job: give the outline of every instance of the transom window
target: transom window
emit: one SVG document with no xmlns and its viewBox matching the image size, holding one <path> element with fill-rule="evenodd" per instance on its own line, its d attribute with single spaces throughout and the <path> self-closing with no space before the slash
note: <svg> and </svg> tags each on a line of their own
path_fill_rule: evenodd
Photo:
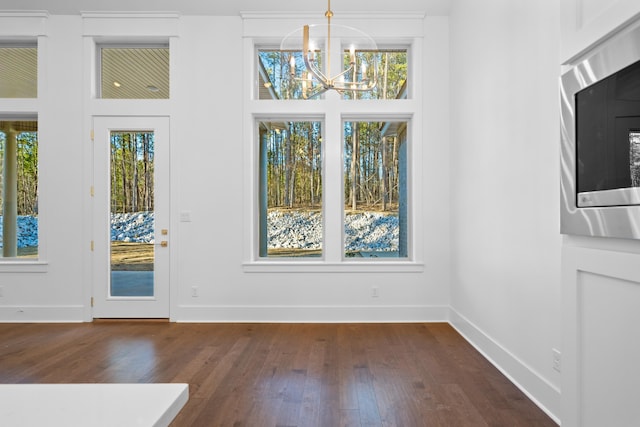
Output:
<svg viewBox="0 0 640 427">
<path fill-rule="evenodd" d="M 128 46 L 98 46 L 98 55 L 100 75 L 99 97 L 107 99 L 168 99 L 170 95 L 169 64 L 169 45 Z"/>
<path fill-rule="evenodd" d="M 305 69 L 302 51 L 282 50 L 271 48 L 259 48 L 257 61 L 258 87 L 256 92 L 259 99 L 279 100 L 317 98 L 309 96 L 317 87 L 310 75 Z M 344 99 L 397 99 L 406 97 L 407 71 L 407 49 L 381 49 L 374 51 L 357 51 L 353 52 L 359 67 L 351 72 L 346 73 L 342 78 L 347 82 L 361 77 L 374 78 L 373 67 L 377 67 L 377 82 L 373 90 L 365 92 L 344 91 L 342 95 Z M 343 70 L 348 70 L 352 52 L 345 50 L 342 56 L 342 64 Z M 324 60 L 318 50 L 316 56 L 318 64 L 322 67 Z"/>
<path fill-rule="evenodd" d="M 37 48 L 35 44 L 0 44 L 0 98 L 37 98 Z"/>
</svg>

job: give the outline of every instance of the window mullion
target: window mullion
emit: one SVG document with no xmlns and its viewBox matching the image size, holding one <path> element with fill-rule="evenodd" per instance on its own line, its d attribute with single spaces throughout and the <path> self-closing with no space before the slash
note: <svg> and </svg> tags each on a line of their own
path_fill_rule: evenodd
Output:
<svg viewBox="0 0 640 427">
<path fill-rule="evenodd" d="M 325 95 L 326 110 L 325 123 L 326 134 L 325 143 L 325 162 L 324 209 L 325 226 L 324 231 L 324 257 L 326 262 L 331 263 L 341 262 L 343 258 L 343 245 L 344 234 L 343 225 L 344 221 L 343 216 L 343 196 L 342 133 L 341 107 L 343 103 L 341 94 L 334 91 L 328 91 Z M 341 71 L 341 39 L 332 37 L 331 63 L 330 78 Z M 329 69 L 324 71 L 329 73 Z"/>
<path fill-rule="evenodd" d="M 337 108 L 327 108 L 324 127 L 325 173 L 323 189 L 324 193 L 324 216 L 325 220 L 324 231 L 324 251 L 325 261 L 332 263 L 342 261 L 343 235 L 343 211 L 342 206 L 343 202 L 342 149 L 342 128 L 341 115 Z"/>
</svg>

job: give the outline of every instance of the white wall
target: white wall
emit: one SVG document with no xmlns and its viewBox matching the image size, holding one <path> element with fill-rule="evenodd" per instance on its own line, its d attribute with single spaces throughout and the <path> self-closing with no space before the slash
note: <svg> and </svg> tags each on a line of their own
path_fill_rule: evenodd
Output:
<svg viewBox="0 0 640 427">
<path fill-rule="evenodd" d="M 88 187 L 82 183 L 84 146 L 89 140 L 82 135 L 82 87 L 78 84 L 82 79 L 82 41 L 79 36 L 81 28 L 79 18 L 53 16 L 48 18 L 46 25 L 47 34 L 43 41 L 45 63 L 40 63 L 38 67 L 44 67 L 46 74 L 39 89 L 39 147 L 40 163 L 39 202 L 41 239 L 40 252 L 48 263 L 42 266 L 34 266 L 35 270 L 44 272 L 27 273 L 10 271 L 33 271 L 33 268 L 22 268 L 18 265 L 10 266 L 0 266 L 0 285 L 3 289 L 3 295 L 0 299 L 0 320 L 25 321 L 58 321 L 82 319 L 85 304 L 85 288 L 82 279 L 83 268 L 82 255 L 89 247 L 88 241 L 83 241 L 82 228 L 76 225 L 82 224 L 85 218 L 83 211 L 83 191 L 88 191 Z"/>
<path fill-rule="evenodd" d="M 429 58 L 430 70 L 423 79 L 428 121 L 423 132 L 425 136 L 422 164 L 422 188 L 432 188 L 431 182 L 445 183 L 433 192 L 423 218 L 416 218 L 423 226 L 424 234 L 417 237 L 424 249 L 426 264 L 423 272 L 386 273 L 322 272 L 252 272 L 243 270 L 242 230 L 249 225 L 243 222 L 246 197 L 243 193 L 245 177 L 242 173 L 247 153 L 244 149 L 243 126 L 254 126 L 243 121 L 243 73 L 228 73 L 228 64 L 241 64 L 243 41 L 241 37 L 242 23 L 239 18 L 206 18 L 182 17 L 180 40 L 181 57 L 179 74 L 181 95 L 176 111 L 176 125 L 181 129 L 178 168 L 180 193 L 176 209 L 192 211 L 192 222 L 179 224 L 178 298 L 172 318 L 182 321 L 388 321 L 446 320 L 448 304 L 448 198 L 446 180 L 448 176 L 447 147 L 448 128 L 447 91 L 442 82 L 448 79 L 447 18 L 429 18 L 425 28 L 424 57 Z M 193 123 L 207 124 L 214 131 L 208 134 Z M 371 298 L 372 286 L 379 287 L 379 298 Z M 198 286 L 199 297 L 191 297 L 191 286 Z M 210 48 L 212 55 L 202 55 Z M 208 196 L 203 198 L 203 185 Z"/>
<path fill-rule="evenodd" d="M 425 22 L 424 59 L 430 68 L 423 78 L 425 126 L 422 133 L 424 140 L 421 180 L 431 194 L 423 217 L 414 219 L 422 225 L 423 234 L 417 236 L 426 257 L 424 271 L 396 273 L 250 273 L 242 270 L 243 255 L 242 238 L 244 226 L 243 162 L 243 85 L 242 24 L 241 17 L 181 16 L 178 23 L 170 105 L 172 145 L 172 214 L 171 246 L 173 254 L 171 320 L 182 321 L 399 321 L 447 320 L 449 302 L 448 195 L 448 19 L 435 17 Z M 91 320 L 91 258 L 88 245 L 93 235 L 89 192 L 91 161 L 89 135 L 90 111 L 116 111 L 114 103 L 94 103 L 87 97 L 89 80 L 82 72 L 89 69 L 83 33 L 85 27 L 81 16 L 50 16 L 46 18 L 45 59 L 39 66 L 47 76 L 41 91 L 44 104 L 40 109 L 41 227 L 42 271 L 10 272 L 6 265 L 0 265 L 0 283 L 4 296 L 0 297 L 0 321 Z M 109 17 L 108 31 L 112 37 L 120 26 L 124 34 L 132 32 L 129 20 Z M 178 222 L 180 211 L 191 211 L 192 222 Z M 191 286 L 198 286 L 199 297 L 191 297 Z M 371 287 L 379 287 L 379 298 L 372 298 Z M 130 101 L 126 111 L 137 111 Z"/>
<path fill-rule="evenodd" d="M 637 313 L 640 305 L 640 242 L 634 240 L 564 236 L 562 252 L 563 369 L 562 382 L 562 426 L 598 426 L 602 425 L 629 426 L 640 425 L 640 411 L 635 398 L 640 387 L 640 371 L 638 364 L 640 345 L 636 337 L 640 318 Z M 601 43 L 613 38 L 627 27 L 640 25 L 640 3 L 634 0 L 563 0 L 562 64 L 571 65 Z"/>
<path fill-rule="evenodd" d="M 558 421 L 560 414 L 560 373 L 552 369 L 552 348 L 561 349 L 560 279 L 559 188 L 559 102 L 557 85 L 559 66 L 559 5 L 556 0 L 530 1 L 496 0 L 457 0 L 452 3 L 451 20 L 451 225 L 452 268 L 451 289 L 452 323 Z"/>
</svg>

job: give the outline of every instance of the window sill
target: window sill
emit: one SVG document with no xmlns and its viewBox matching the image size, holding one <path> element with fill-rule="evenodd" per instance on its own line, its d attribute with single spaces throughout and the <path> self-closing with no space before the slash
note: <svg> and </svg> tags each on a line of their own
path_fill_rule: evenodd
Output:
<svg viewBox="0 0 640 427">
<path fill-rule="evenodd" d="M 242 268 L 245 273 L 420 273 L 424 271 L 424 264 L 411 261 L 391 261 L 359 262 L 347 261 L 338 263 L 316 262 L 304 261 L 300 262 L 292 261 L 253 261 L 243 263 Z"/>
<path fill-rule="evenodd" d="M 48 267 L 49 263 L 46 261 L 36 261 L 28 260 L 30 261 L 12 260 L 0 260 L 0 273 L 45 273 L 48 271 Z"/>
</svg>

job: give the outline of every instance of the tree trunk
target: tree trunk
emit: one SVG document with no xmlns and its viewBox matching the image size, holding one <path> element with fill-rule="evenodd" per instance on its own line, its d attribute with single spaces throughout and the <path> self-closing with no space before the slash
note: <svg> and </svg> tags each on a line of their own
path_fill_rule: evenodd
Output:
<svg viewBox="0 0 640 427">
<path fill-rule="evenodd" d="M 391 194 L 390 201 L 396 200 L 396 202 L 399 202 L 398 191 L 398 144 L 398 138 L 397 136 L 393 138 L 392 162 L 391 165 L 392 171 L 390 174 L 390 184 Z M 395 194 L 395 199 L 393 198 Z"/>
<path fill-rule="evenodd" d="M 143 159 L 144 177 L 144 181 L 143 202 L 145 211 L 151 211 L 150 194 L 150 188 L 151 182 L 150 178 L 149 149 L 150 139 L 148 134 L 145 134 L 143 140 Z"/>
<path fill-rule="evenodd" d="M 123 208 L 122 212 L 125 213 L 127 212 L 128 202 L 127 191 L 128 187 L 127 182 L 126 154 L 126 142 L 125 144 L 126 139 L 123 134 L 123 140 L 121 152 L 121 161 L 122 175 L 123 203 Z"/>
<path fill-rule="evenodd" d="M 285 146 L 285 166 L 284 170 L 285 174 L 284 191 L 284 202 L 285 206 L 290 207 L 292 206 L 291 194 L 290 190 L 292 170 L 291 140 L 290 136 L 290 132 L 287 132 Z"/>
<path fill-rule="evenodd" d="M 116 153 L 117 153 L 115 141 L 116 141 L 115 137 L 112 134 L 110 137 L 110 154 L 111 152 L 110 161 L 111 199 L 110 206 L 110 212 L 112 213 L 117 212 L 117 199 L 118 201 L 117 192 L 116 169 Z"/>
<path fill-rule="evenodd" d="M 351 197 L 351 209 L 355 211 L 357 208 L 357 186 L 358 166 L 357 168 L 358 160 L 358 145 L 359 133 L 358 129 L 359 127 L 357 122 L 352 122 L 353 129 L 352 134 L 352 154 L 350 176 L 351 174 L 351 189 L 350 193 Z"/>
<path fill-rule="evenodd" d="M 315 201 L 314 186 L 314 152 L 313 133 L 312 124 L 310 123 L 308 127 L 308 133 L 309 137 L 308 140 L 308 151 L 309 173 L 309 206 L 312 207 Z"/>
<path fill-rule="evenodd" d="M 387 196 L 388 192 L 387 183 L 387 145 L 386 143 L 388 138 L 384 137 L 382 139 L 382 167 L 381 174 L 382 172 L 381 181 L 382 186 L 381 191 L 381 207 L 383 212 L 387 210 Z"/>
<path fill-rule="evenodd" d="M 132 181 L 131 185 L 132 203 L 132 211 L 137 213 L 138 209 L 138 186 L 139 182 L 138 171 L 138 146 L 137 141 L 138 135 L 132 133 L 131 138 L 132 170 Z"/>
<path fill-rule="evenodd" d="M 382 99 L 386 99 L 387 97 L 388 77 L 388 70 L 389 54 L 387 51 L 384 55 L 384 59 L 385 61 L 384 65 L 383 80 L 383 90 Z"/>
</svg>

